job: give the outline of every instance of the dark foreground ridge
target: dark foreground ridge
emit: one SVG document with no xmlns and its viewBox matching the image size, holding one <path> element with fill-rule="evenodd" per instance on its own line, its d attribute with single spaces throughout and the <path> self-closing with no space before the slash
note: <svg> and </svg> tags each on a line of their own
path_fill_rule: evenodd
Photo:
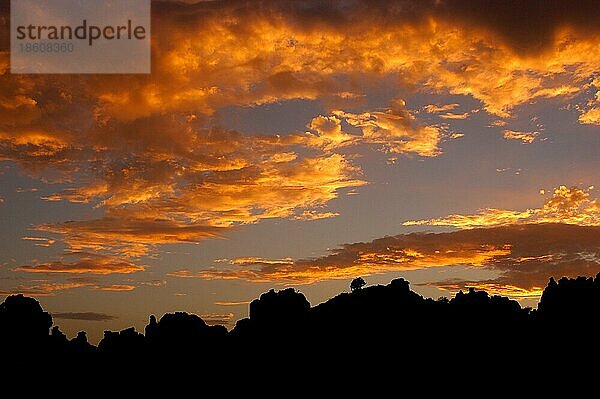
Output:
<svg viewBox="0 0 600 399">
<path fill-rule="evenodd" d="M 195 363 L 195 367 L 210 366 L 214 371 L 225 364 L 245 369 L 260 361 L 270 362 L 274 367 L 281 358 L 296 365 L 311 363 L 319 367 L 343 367 L 345 361 L 379 362 L 383 358 L 406 365 L 405 360 L 410 358 L 412 362 L 446 359 L 471 359 L 491 361 L 508 365 L 520 359 L 540 359 L 545 356 L 589 356 L 597 347 L 597 324 L 600 314 L 600 274 L 595 278 L 551 279 L 542 296 L 537 310 L 521 308 L 518 302 L 505 297 L 489 295 L 483 291 L 458 292 L 453 299 L 427 299 L 410 290 L 408 281 L 397 279 L 388 284 L 362 288 L 364 280 L 354 280 L 351 293 L 343 293 L 312 308 L 304 295 L 290 288 L 277 292 L 273 290 L 263 294 L 250 304 L 249 318 L 240 320 L 230 332 L 224 326 L 209 326 L 198 316 L 181 312 L 165 314 L 159 321 L 152 315 L 143 335 L 131 328 L 118 332 L 107 331 L 97 347 L 88 343 L 84 331 L 70 341 L 56 326 L 52 328 L 52 318 L 35 299 L 19 295 L 9 296 L 0 306 L 0 347 L 3 363 L 25 368 L 48 361 L 53 365 L 80 367 L 113 367 L 124 362 L 131 367 L 151 361 L 154 367 Z M 338 365 L 330 364 L 334 358 Z"/>
</svg>

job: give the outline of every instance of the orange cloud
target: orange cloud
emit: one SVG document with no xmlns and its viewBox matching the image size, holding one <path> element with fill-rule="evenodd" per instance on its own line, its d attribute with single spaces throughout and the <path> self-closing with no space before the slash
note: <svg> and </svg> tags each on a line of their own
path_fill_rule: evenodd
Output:
<svg viewBox="0 0 600 399">
<path fill-rule="evenodd" d="M 73 221 L 52 225 L 42 225 L 35 227 L 39 231 L 43 231 L 63 235 L 62 240 L 68 244 L 69 248 L 76 251 L 85 250 L 107 250 L 131 257 L 135 257 L 147 254 L 151 247 L 160 244 L 187 243 L 194 243 L 210 237 L 218 237 L 219 228 L 203 225 L 196 225 L 171 220 L 131 217 L 126 213 L 115 212 L 114 216 L 110 216 L 99 219 L 84 221 Z"/>
<path fill-rule="evenodd" d="M 89 286 L 87 284 L 79 282 L 72 282 L 64 283 L 44 281 L 34 281 L 29 283 L 19 285 L 12 289 L 6 290 L 0 290 L 0 294 L 7 295 L 21 294 L 35 297 L 56 295 L 56 293 L 66 290 Z"/>
<path fill-rule="evenodd" d="M 600 108 L 590 108 L 582 113 L 579 118 L 579 121 L 584 124 L 600 125 Z"/>
<path fill-rule="evenodd" d="M 91 281 L 73 279 L 72 281 L 64 282 L 53 282 L 45 280 L 34 280 L 26 284 L 21 284 L 9 290 L 0 290 L 0 294 L 11 295 L 20 294 L 37 297 L 44 296 L 53 296 L 64 291 L 79 288 L 85 288 L 103 291 L 129 291 L 133 290 L 137 287 L 133 285 L 116 284 L 112 285 L 101 285 L 96 283 L 95 280 Z"/>
<path fill-rule="evenodd" d="M 507 296 L 514 299 L 523 299 L 528 298 L 539 299 L 543 292 L 545 286 L 533 286 L 529 288 L 518 287 L 516 286 L 498 283 L 490 281 L 491 282 L 460 282 L 456 283 L 448 282 L 429 284 L 448 291 L 453 294 L 461 290 L 464 290 L 472 288 L 476 290 L 482 290 L 487 292 L 491 295 L 496 295 Z"/>
<path fill-rule="evenodd" d="M 241 279 L 253 282 L 263 282 L 293 284 L 308 284 L 322 280 L 351 278 L 356 276 L 393 271 L 417 270 L 422 268 L 464 265 L 479 267 L 490 263 L 494 258 L 511 254 L 510 245 L 494 243 L 464 242 L 456 243 L 439 241 L 435 235 L 403 235 L 376 240 L 370 243 L 347 244 L 330 255 L 322 258 L 292 261 L 291 259 L 277 260 L 268 260 L 260 258 L 240 258 L 229 261 L 231 267 L 222 266 L 196 272 L 188 270 L 181 270 L 168 274 L 173 277 L 212 279 Z"/>
<path fill-rule="evenodd" d="M 98 286 L 95 287 L 96 289 L 104 291 L 131 291 L 137 288 L 133 285 L 129 285 L 117 284 L 116 285 L 112 285 Z"/>
<path fill-rule="evenodd" d="M 504 130 L 503 137 L 508 140 L 519 140 L 525 144 L 530 144 L 534 142 L 536 138 L 540 133 L 539 131 L 532 131 L 528 132 L 522 131 L 524 132 L 509 130 Z"/>
<path fill-rule="evenodd" d="M 554 190 L 553 194 L 541 208 L 527 209 L 523 211 L 506 210 L 490 208 L 486 208 L 473 215 L 450 215 L 446 217 L 425 220 L 409 221 L 403 223 L 404 226 L 416 226 L 420 225 L 437 226 L 450 226 L 464 229 L 489 226 L 497 226 L 521 223 L 567 223 L 588 226 L 600 226 L 600 204 L 597 200 L 590 197 L 591 188 L 585 189 L 580 189 L 576 187 L 568 188 L 563 185 Z"/>
<path fill-rule="evenodd" d="M 224 306 L 236 306 L 247 305 L 251 302 L 249 301 L 218 301 L 214 302 L 215 305 Z"/>
<path fill-rule="evenodd" d="M 263 161 L 233 170 L 213 171 L 182 169 L 178 177 L 176 167 L 168 189 L 157 190 L 155 194 L 144 195 L 144 189 L 135 183 L 129 184 L 129 174 L 122 175 L 110 190 L 106 191 L 111 197 L 101 196 L 98 190 L 87 187 L 62 193 L 60 198 L 78 202 L 93 202 L 100 195 L 100 205 L 105 208 L 105 216 L 99 219 L 76 221 L 36 226 L 37 230 L 60 235 L 72 250 L 108 250 L 130 256 L 144 255 L 156 245 L 179 243 L 196 243 L 205 239 L 223 236 L 225 229 L 270 218 L 284 218 L 310 220 L 334 217 L 336 213 L 319 210 L 328 202 L 337 197 L 339 190 L 364 185 L 364 181 L 355 178 L 359 173 L 359 169 L 348 162 L 343 155 L 333 154 L 317 157 L 297 158 L 288 153 L 276 152 Z M 162 172 L 157 176 L 152 173 L 145 176 L 146 187 L 153 184 L 152 178 L 162 179 Z M 134 191 L 128 195 L 128 187 L 134 187 Z"/>
<path fill-rule="evenodd" d="M 440 118 L 445 119 L 459 120 L 463 120 L 468 118 L 470 114 L 467 112 L 459 114 L 453 113 L 446 113 L 439 115 Z"/>
<path fill-rule="evenodd" d="M 461 105 L 457 103 L 452 103 L 450 104 L 439 105 L 431 104 L 427 105 L 423 107 L 423 111 L 424 110 L 429 113 L 443 113 L 454 110 L 454 109 L 459 107 Z"/>
<path fill-rule="evenodd" d="M 302 220 L 306 221 L 315 220 L 326 219 L 334 217 L 339 216 L 339 213 L 331 212 L 320 212 L 311 210 L 307 210 L 296 216 L 292 219 L 298 220 Z"/>
<path fill-rule="evenodd" d="M 203 314 L 199 316 L 209 325 L 229 325 L 233 320 L 234 314 L 230 312 L 231 313 L 223 314 L 213 313 Z"/>
<path fill-rule="evenodd" d="M 341 111 L 333 111 L 334 115 L 345 120 L 349 124 L 362 129 L 362 140 L 367 143 L 381 144 L 387 151 L 400 154 L 413 152 L 422 156 L 437 156 L 441 152 L 438 146 L 441 140 L 442 134 L 441 128 L 434 126 L 421 126 L 415 123 L 415 117 L 406 109 L 404 100 L 395 100 L 388 109 L 383 112 L 368 112 L 360 114 L 354 114 Z"/>
<path fill-rule="evenodd" d="M 588 101 L 585 108 L 581 109 L 581 113 L 579 117 L 579 122 L 583 124 L 600 125 L 600 78 L 596 77 L 589 86 L 596 88 L 595 96 Z"/>
<path fill-rule="evenodd" d="M 543 40 L 522 42 L 505 26 L 514 26 L 514 20 L 498 26 L 496 20 L 472 24 L 472 19 L 455 13 L 466 8 L 441 4 L 393 8 L 388 4 L 384 13 L 359 2 L 345 8 L 339 19 L 320 18 L 312 22 L 294 13 L 293 8 L 281 8 L 272 2 L 263 7 L 219 5 L 161 5 L 155 9 L 153 24 L 153 76 L 21 77 L 8 74 L 8 52 L 0 55 L 0 115 L 7 135 L 26 130 L 59 138 L 66 130 L 76 135 L 69 143 L 90 144 L 96 149 L 104 145 L 132 144 L 133 137 L 159 148 L 187 148 L 182 144 L 194 139 L 184 130 L 163 129 L 166 125 L 213 114 L 219 108 L 229 105 L 256 105 L 301 98 L 310 99 L 353 98 L 362 77 L 393 75 L 419 91 L 470 96 L 482 102 L 489 113 L 505 117 L 516 107 L 537 98 L 570 97 L 583 92 L 585 83 L 594 77 L 599 63 L 597 29 L 581 30 L 582 20 L 576 24 L 543 22 L 529 37 L 545 32 Z M 160 121 L 158 125 L 148 127 L 161 134 L 140 136 L 137 132 L 145 120 Z M 94 127 L 83 133 L 76 120 L 94 121 Z M 530 45 L 544 43 L 539 52 L 523 52 L 521 46 Z M 120 124 L 136 125 L 138 129 L 118 129 Z M 112 137 L 113 129 L 119 132 L 119 141 Z M 185 17 L 186 25 L 178 20 Z"/>
<path fill-rule="evenodd" d="M 125 260 L 115 258 L 107 255 L 78 252 L 73 252 L 66 255 L 69 258 L 74 257 L 76 261 L 70 262 L 66 262 L 61 259 L 57 261 L 41 263 L 31 266 L 20 266 L 15 269 L 17 271 L 22 271 L 30 273 L 58 273 L 81 274 L 110 274 L 115 273 L 126 274 L 144 270 L 145 266 L 136 265 Z"/>
<path fill-rule="evenodd" d="M 258 258 L 245 258 L 239 261 L 198 271 L 182 270 L 169 274 L 173 277 L 211 279 L 238 279 L 254 282 L 283 283 L 288 285 L 307 284 L 330 279 L 345 279 L 385 272 L 396 272 L 443 267 L 466 266 L 495 273 L 496 277 L 477 280 L 430 281 L 426 283 L 452 292 L 472 287 L 515 298 L 533 298 L 539 296 L 550 277 L 575 277 L 579 275 L 596 275 L 600 270 L 600 226 L 582 226 L 553 223 L 540 223 L 469 229 L 443 233 L 411 233 L 382 238 L 366 243 L 345 244 L 328 255 L 319 258 L 299 260 L 266 260 Z"/>
<path fill-rule="evenodd" d="M 437 126 L 428 126 L 418 123 L 413 113 L 407 109 L 404 100 L 396 99 L 391 103 L 390 107 L 383 112 L 378 111 L 356 114 L 345 112 L 341 110 L 333 110 L 331 116 L 319 116 L 313 119 L 308 127 L 316 133 L 307 132 L 307 145 L 320 147 L 327 151 L 351 145 L 367 144 L 380 146 L 384 152 L 391 152 L 399 154 L 414 153 L 421 156 L 432 157 L 440 154 L 439 145 L 442 139 L 442 129 Z M 343 132 L 341 125 L 342 121 L 360 129 L 362 135 L 353 135 Z"/>
<path fill-rule="evenodd" d="M 23 237 L 20 239 L 27 241 L 32 241 L 36 244 L 33 245 L 44 247 L 48 247 L 54 244 L 55 240 L 39 237 Z"/>
<path fill-rule="evenodd" d="M 327 149 L 338 147 L 344 144 L 352 141 L 356 137 L 342 132 L 341 124 L 341 120 L 335 116 L 318 116 L 313 118 L 309 126 L 310 129 L 317 133 L 313 136 L 309 131 L 307 134 L 313 143 L 318 146 L 322 146 Z"/>
<path fill-rule="evenodd" d="M 0 159 L 17 163 L 29 174 L 44 180 L 66 182 L 73 186 L 44 198 L 48 200 L 90 204 L 105 212 L 97 219 L 38 226 L 38 230 L 56 234 L 73 250 L 105 250 L 131 257 L 147 254 L 154 245 L 197 241 L 218 236 L 223 230 L 272 218 L 309 220 L 335 216 L 337 212 L 322 209 L 343 190 L 366 184 L 351 157 L 335 151 L 349 145 L 377 145 L 386 152 L 432 157 L 442 153 L 443 128 L 418 122 L 402 101 L 396 101 L 387 109 L 346 112 L 344 107 L 332 107 L 331 114 L 318 116 L 309 123 L 310 132 L 283 136 L 247 135 L 221 129 L 206 129 L 205 121 L 223 106 L 251 106 L 297 99 L 317 99 L 336 104 L 342 100 L 354 106 L 360 104 L 361 83 L 388 76 L 419 92 L 471 96 L 489 113 L 507 119 L 516 107 L 536 99 L 584 95 L 600 64 L 600 42 L 597 29 L 586 30 L 578 15 L 549 13 L 542 22 L 531 9 L 531 23 L 538 22 L 528 36 L 513 33 L 527 29 L 506 18 L 490 20 L 470 7 L 427 1 L 404 8 L 354 2 L 341 13 L 334 9 L 315 13 L 323 18 L 309 20 L 295 7 L 282 6 L 277 2 L 263 2 L 264 7 L 216 3 L 190 5 L 155 3 L 153 25 L 153 74 L 149 76 L 25 76 L 9 74 L 9 53 L 0 51 Z M 495 213 L 501 224 L 531 216 Z M 361 131 L 360 136 L 342 131 L 343 122 Z M 480 216 L 487 221 L 494 209 Z M 533 219 L 544 221 L 542 210 Z M 459 223 L 477 225 L 483 220 Z"/>
</svg>

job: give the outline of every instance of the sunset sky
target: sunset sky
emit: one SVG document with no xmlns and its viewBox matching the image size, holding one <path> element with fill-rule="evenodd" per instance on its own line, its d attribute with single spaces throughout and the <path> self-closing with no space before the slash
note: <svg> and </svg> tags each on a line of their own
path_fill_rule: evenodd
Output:
<svg viewBox="0 0 600 399">
<path fill-rule="evenodd" d="M 84 329 L 95 343 L 106 329 L 143 328 L 149 315 L 181 310 L 230 327 L 247 314 L 248 302 L 270 288 L 296 287 L 315 304 L 349 288 L 350 279 L 360 275 L 371 285 L 404 276 L 418 293 L 435 298 L 472 286 L 517 299 L 525 306 L 534 306 L 550 276 L 594 275 L 600 271 L 600 5 L 599 1 L 518 0 L 326 1 L 153 1 L 152 6 L 152 75 L 16 75 L 10 73 L 8 0 L 0 0 L 0 274 L 0 298 L 18 292 L 37 298 L 69 337 Z"/>
</svg>

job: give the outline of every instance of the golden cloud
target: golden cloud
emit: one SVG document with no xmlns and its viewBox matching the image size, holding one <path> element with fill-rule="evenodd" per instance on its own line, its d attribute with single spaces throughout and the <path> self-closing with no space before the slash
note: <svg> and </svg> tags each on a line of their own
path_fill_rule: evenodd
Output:
<svg viewBox="0 0 600 399">
<path fill-rule="evenodd" d="M 590 108 L 582 113 L 579 118 L 579 121 L 584 124 L 600 125 L 600 108 Z"/>
<path fill-rule="evenodd" d="M 71 262 L 66 262 L 62 259 L 57 261 L 41 263 L 31 266 L 19 266 L 14 270 L 32 273 L 58 273 L 81 274 L 110 274 L 114 273 L 127 274 L 144 270 L 145 266 L 136 265 L 127 261 L 109 256 L 96 253 L 72 252 L 66 255 L 67 258 L 76 258 Z"/>
<path fill-rule="evenodd" d="M 199 271 L 183 270 L 171 273 L 172 277 L 211 279 L 239 279 L 251 282 L 283 283 L 288 285 L 307 284 L 330 279 L 345 279 L 385 272 L 397 272 L 442 267 L 465 266 L 493 272 L 498 276 L 494 278 L 475 281 L 434 281 L 427 283 L 452 292 L 472 287 L 515 298 L 531 298 L 539 296 L 550 278 L 573 277 L 580 275 L 594 275 L 600 272 L 600 226 L 582 226 L 554 223 L 540 223 L 469 229 L 443 233 L 411 233 L 382 238 L 366 243 L 345 244 L 324 257 L 301 260 L 266 260 L 258 258 L 249 258 Z"/>
<path fill-rule="evenodd" d="M 35 297 L 56 295 L 56 293 L 66 290 L 89 286 L 85 283 L 71 282 L 64 283 L 54 282 L 50 282 L 45 280 L 41 281 L 37 280 L 26 284 L 21 284 L 9 290 L 0 290 L 0 294 L 9 295 L 21 294 Z"/>
<path fill-rule="evenodd" d="M 445 112 L 451 111 L 460 106 L 460 104 L 456 103 L 452 103 L 450 104 L 438 105 L 434 104 L 430 104 L 423 107 L 423 111 L 424 110 L 429 113 L 447 113 Z"/>
<path fill-rule="evenodd" d="M 365 144 L 378 146 L 385 152 L 401 154 L 413 153 L 426 157 L 438 156 L 441 152 L 439 147 L 443 134 L 443 129 L 438 126 L 428 126 L 417 122 L 413 112 L 408 110 L 404 101 L 396 98 L 385 111 L 378 111 L 366 112 L 359 114 L 350 113 L 340 110 L 333 110 L 330 116 L 319 116 L 314 118 L 308 126 L 314 133 L 306 132 L 306 145 L 315 146 L 327 151 L 333 150 L 351 145 Z M 342 131 L 342 121 L 361 130 L 361 135 L 348 134 Z"/>
<path fill-rule="evenodd" d="M 595 97 L 591 98 L 587 103 L 585 108 L 582 109 L 579 118 L 579 122 L 583 124 L 600 125 L 600 78 L 596 77 L 589 86 L 593 86 L 596 90 Z"/>
<path fill-rule="evenodd" d="M 55 242 L 56 241 L 48 238 L 36 237 L 29 237 L 25 236 L 27 237 L 22 237 L 22 240 L 29 241 L 33 241 L 35 246 L 48 247 L 54 244 Z"/>
<path fill-rule="evenodd" d="M 442 134 L 441 128 L 436 126 L 421 126 L 415 123 L 415 118 L 406 108 L 404 100 L 396 99 L 385 112 L 367 112 L 359 114 L 354 114 L 341 111 L 332 111 L 335 116 L 346 121 L 350 125 L 361 129 L 362 133 L 361 141 L 371 144 L 381 144 L 386 151 L 399 154 L 408 153 L 415 153 L 421 156 L 430 157 L 439 155 L 441 151 L 438 146 L 441 140 Z"/>
<path fill-rule="evenodd" d="M 467 95 L 481 101 L 488 112 L 505 117 L 515 107 L 537 98 L 573 96 L 583 91 L 584 82 L 595 76 L 599 59 L 597 29 L 581 29 L 582 19 L 577 24 L 544 22 L 526 38 L 546 32 L 540 40 L 519 41 L 505 26 L 513 26 L 516 33 L 525 30 L 509 19 L 502 26 L 478 13 L 477 23 L 462 13 L 471 15 L 473 7 L 427 4 L 395 7 L 388 4 L 385 11 L 372 9 L 374 5 L 358 2 L 341 10 L 328 10 L 338 18 L 318 18 L 313 21 L 297 14 L 294 7 L 281 7 L 272 1 L 261 7 L 222 4 L 157 5 L 153 21 L 153 76 L 35 77 L 9 76 L 7 68 L 2 68 L 0 109 L 11 134 L 16 125 L 46 132 L 60 120 L 71 122 L 81 117 L 91 118 L 104 129 L 117 121 L 128 122 L 173 114 L 188 116 L 209 115 L 222 106 L 262 104 L 290 99 L 340 98 L 340 94 L 357 92 L 355 77 L 394 75 L 422 91 Z M 187 138 L 163 132 L 156 140 L 173 137 L 173 146 Z M 522 45 L 544 44 L 537 52 L 522 52 Z M 2 54 L 2 65 L 8 64 L 8 52 Z"/>
<path fill-rule="evenodd" d="M 218 237 L 219 228 L 213 226 L 188 224 L 174 220 L 129 217 L 126 212 L 111 212 L 111 216 L 85 221 L 73 221 L 52 225 L 42 225 L 35 227 L 39 231 L 43 231 L 62 235 L 62 240 L 74 251 L 87 250 L 94 250 L 98 251 L 107 250 L 125 255 L 129 257 L 136 257 L 146 254 L 154 246 L 159 244 L 192 243 L 211 237 Z M 91 265 L 96 265 L 103 271 L 102 263 L 97 264 L 92 261 Z M 104 261 L 111 261 L 107 257 Z"/>
<path fill-rule="evenodd" d="M 463 120 L 468 118 L 470 114 L 467 112 L 459 114 L 453 113 L 445 113 L 438 116 L 443 119 L 459 120 Z"/>
<path fill-rule="evenodd" d="M 540 133 L 539 131 L 523 131 L 503 130 L 503 137 L 508 140 L 519 140 L 525 144 L 530 144 L 534 142 L 536 138 Z"/>
<path fill-rule="evenodd" d="M 133 290 L 137 287 L 133 285 L 118 284 L 114 284 L 116 285 L 111 285 L 99 286 L 95 287 L 96 289 L 104 291 L 131 291 Z"/>
<path fill-rule="evenodd" d="M 250 304 L 250 301 L 217 301 L 213 303 L 216 305 L 223 306 L 241 306 Z"/>
<path fill-rule="evenodd" d="M 234 314 L 230 312 L 225 314 L 211 313 L 205 314 L 199 315 L 205 323 L 209 325 L 229 325 L 233 320 Z"/>
<path fill-rule="evenodd" d="M 583 189 L 575 187 L 560 186 L 554 190 L 553 194 L 541 208 L 528 209 L 520 211 L 486 208 L 473 215 L 450 215 L 446 217 L 425 220 L 409 221 L 403 223 L 404 226 L 416 226 L 420 225 L 435 226 L 450 226 L 465 229 L 489 226 L 498 226 L 522 223 L 566 223 L 587 226 L 600 226 L 600 203 L 589 196 L 593 188 Z"/>
<path fill-rule="evenodd" d="M 503 284 L 491 281 L 485 282 L 465 282 L 461 281 L 456 283 L 450 282 L 445 282 L 429 284 L 448 291 L 454 294 L 459 291 L 472 288 L 476 290 L 482 290 L 487 292 L 491 295 L 496 295 L 507 296 L 514 299 L 522 299 L 529 298 L 536 299 L 540 298 L 546 285 L 540 286 L 533 286 L 529 288 L 518 287 L 513 285 Z"/>
<path fill-rule="evenodd" d="M 494 258 L 511 254 L 510 245 L 505 244 L 477 242 L 445 242 L 434 235 L 411 234 L 379 239 L 369 243 L 347 244 L 323 258 L 293 261 L 289 259 L 279 260 L 268 260 L 260 258 L 240 258 L 229 261 L 231 268 L 221 265 L 216 268 L 194 272 L 187 270 L 181 270 L 168 274 L 173 277 L 212 279 L 239 279 L 255 282 L 263 282 L 293 284 L 308 284 L 322 280 L 351 278 L 356 276 L 393 271 L 419 270 L 423 268 L 462 265 L 477 267 L 483 266 L 491 262 Z"/>
<path fill-rule="evenodd" d="M 315 117 L 308 125 L 312 132 L 277 136 L 247 136 L 223 129 L 205 129 L 206 119 L 223 106 L 268 104 L 293 99 L 320 99 L 327 103 L 360 104 L 361 83 L 389 76 L 420 92 L 469 96 L 481 102 L 486 112 L 506 119 L 517 106 L 539 98 L 570 98 L 585 93 L 600 64 L 600 37 L 594 24 L 586 25 L 571 6 L 565 13 L 542 13 L 524 5 L 524 15 L 531 16 L 531 35 L 521 35 L 529 27 L 517 26 L 498 2 L 489 7 L 500 10 L 491 21 L 479 9 L 461 2 L 423 1 L 404 7 L 380 6 L 367 2 L 356 2 L 343 9 L 331 8 L 312 10 L 321 17 L 309 20 L 303 12 L 317 6 L 305 3 L 282 7 L 281 2 L 261 2 L 262 6 L 213 2 L 190 5 L 156 2 L 153 17 L 153 74 L 149 76 L 38 76 L 9 74 L 9 52 L 0 52 L 0 160 L 14 161 L 30 174 L 51 181 L 71 182 L 73 186 L 44 199 L 86 203 L 105 210 L 101 218 L 39 226 L 37 230 L 60 235 L 72 251 L 105 250 L 132 257 L 146 254 L 155 245 L 197 241 L 221 235 L 222 230 L 271 218 L 310 220 L 336 216 L 336 212 L 322 209 L 343 190 L 365 184 L 350 157 L 334 152 L 348 145 L 376 145 L 391 153 L 435 156 L 441 153 L 442 128 L 419 123 L 401 100 L 393 103 L 388 109 L 348 112 L 336 106 L 330 114 Z M 537 222 L 554 221 L 544 209 L 521 212 L 490 210 L 452 223 L 465 226 L 494 225 L 523 220 Z M 360 136 L 343 132 L 342 122 L 361 131 Z M 69 265 L 48 261 L 46 269 L 69 269 Z M 578 212 L 566 221 L 592 223 Z M 446 110 L 448 118 L 463 117 Z M 581 114 L 583 124 L 594 118 Z"/>
<path fill-rule="evenodd" d="M 98 285 L 95 280 L 73 279 L 72 281 L 62 282 L 54 282 L 46 280 L 34 280 L 24 284 L 20 284 L 11 289 L 5 290 L 0 290 L 0 294 L 9 295 L 20 294 L 37 297 L 44 296 L 53 296 L 64 291 L 81 288 L 85 288 L 103 291 L 130 291 L 135 289 L 136 287 L 132 285 Z"/>
</svg>

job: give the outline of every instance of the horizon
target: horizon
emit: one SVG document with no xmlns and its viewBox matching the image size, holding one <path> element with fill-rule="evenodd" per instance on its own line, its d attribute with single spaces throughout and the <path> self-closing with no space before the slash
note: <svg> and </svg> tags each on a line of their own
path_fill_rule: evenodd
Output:
<svg viewBox="0 0 600 399">
<path fill-rule="evenodd" d="M 361 276 L 372 286 L 403 277 L 415 292 L 434 299 L 474 288 L 517 300 L 524 307 L 535 307 L 550 277 L 596 276 L 600 271 L 600 177 L 600 35 L 598 2 L 582 0 L 572 4 L 538 1 L 310 1 L 152 1 L 150 50 L 151 74 L 143 74 L 142 57 L 135 73 L 11 74 L 10 0 L 0 0 L 0 231 L 0 299 L 19 293 L 36 298 L 69 338 L 84 329 L 91 343 L 100 341 L 103 331 L 146 326 L 148 315 L 184 311 L 231 328 L 248 314 L 248 303 L 270 288 L 294 287 L 314 305 L 349 289 L 350 280 Z"/>
<path fill-rule="evenodd" d="M 441 297 L 434 299 L 421 296 L 411 289 L 409 281 L 399 277 L 386 284 L 368 285 L 360 276 L 352 280 L 349 291 L 344 291 L 318 304 L 311 304 L 302 293 L 292 288 L 288 288 L 277 291 L 271 289 L 252 300 L 249 315 L 233 328 L 227 329 L 220 320 L 200 316 L 186 312 L 169 312 L 159 316 L 148 314 L 146 325 L 142 329 L 131 326 L 119 331 L 104 330 L 103 338 L 98 342 L 90 342 L 85 331 L 79 331 L 76 337 L 64 337 L 63 343 L 76 345 L 83 332 L 85 347 L 96 346 L 103 351 L 110 351 L 107 346 L 114 339 L 122 339 L 124 344 L 136 345 L 126 337 L 133 335 L 144 336 L 148 340 L 148 328 L 176 322 L 170 328 L 176 328 L 179 334 L 200 334 L 203 327 L 220 327 L 225 335 L 237 339 L 247 339 L 253 336 L 252 329 L 248 330 L 248 321 L 258 329 L 273 329 L 269 334 L 273 334 L 279 329 L 295 334 L 302 334 L 302 324 L 310 320 L 303 317 L 312 313 L 316 320 L 316 326 L 326 320 L 314 315 L 320 312 L 333 312 L 327 317 L 341 317 L 338 321 L 341 325 L 347 311 L 360 312 L 357 302 L 369 308 L 373 315 L 383 311 L 376 306 L 381 306 L 382 292 L 388 293 L 386 307 L 398 307 L 403 310 L 395 316 L 424 317 L 435 308 L 448 310 L 447 305 L 463 306 L 463 311 L 475 322 L 488 323 L 491 319 L 482 316 L 481 311 L 494 313 L 501 309 L 515 317 L 523 317 L 537 323 L 555 322 L 561 318 L 572 317 L 571 321 L 586 322 L 581 316 L 595 307 L 595 302 L 589 301 L 595 297 L 600 277 L 600 273 L 593 277 L 579 276 L 572 278 L 563 277 L 557 280 L 551 277 L 541 296 L 538 305 L 544 304 L 544 310 L 522 307 L 519 302 L 506 296 L 492 295 L 485 291 L 469 287 L 467 291 L 459 290 L 451 298 Z M 35 298 L 17 294 L 8 297 L 0 306 L 6 321 L 20 320 L 23 325 L 15 326 L 5 325 L 4 333 L 19 340 L 29 335 L 23 326 L 28 326 L 37 338 L 28 343 L 35 347 L 36 343 L 44 345 L 44 338 L 54 337 L 58 340 L 63 333 L 54 318 L 99 321 L 109 319 L 108 315 L 90 312 L 58 314 L 46 313 Z M 51 322 L 46 332 L 40 327 L 36 332 L 32 327 L 42 319 L 35 319 L 40 313 L 49 315 Z M 432 313 L 437 316 L 428 320 L 433 324 L 442 322 L 447 317 L 458 318 L 457 314 Z M 205 344 L 199 335 L 195 335 L 196 342 L 188 341 L 187 345 Z M 286 308 L 289 319 L 282 324 L 281 313 Z M 185 323 L 199 318 L 201 325 Z M 428 306 L 415 313 L 411 312 L 426 304 Z M 11 327 L 25 335 L 15 334 Z M 205 336 L 205 341 L 216 337 Z M 371 319 L 368 315 L 361 323 Z M 537 311 L 544 312 L 539 317 Z M 581 308 L 574 308 L 575 303 Z M 82 349 L 72 348 L 77 352 Z"/>
</svg>

